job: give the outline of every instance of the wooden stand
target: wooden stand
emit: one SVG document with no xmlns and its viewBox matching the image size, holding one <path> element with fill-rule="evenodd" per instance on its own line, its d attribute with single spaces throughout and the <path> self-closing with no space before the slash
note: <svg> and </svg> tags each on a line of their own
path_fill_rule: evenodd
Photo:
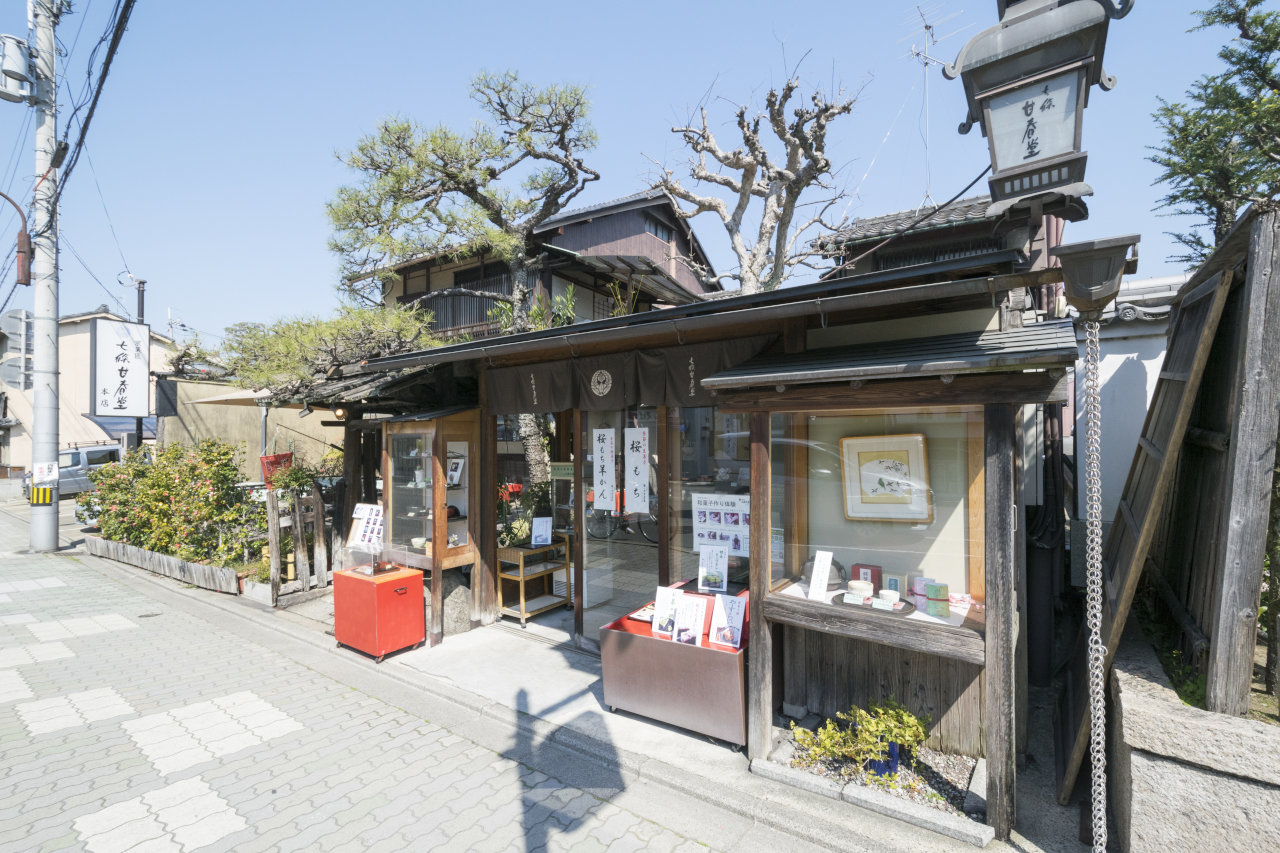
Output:
<svg viewBox="0 0 1280 853">
<path fill-rule="evenodd" d="M 509 547 L 497 549 L 498 573 L 498 613 L 519 618 L 523 627 L 530 617 L 557 607 L 571 605 L 569 577 L 569 552 L 567 539 L 562 536 L 554 536 L 551 545 L 534 547 Z M 517 586 L 518 607 L 504 606 L 504 588 L 508 583 Z M 566 581 L 565 594 L 555 594 L 552 577 L 562 570 Z M 533 597 L 529 597 L 526 584 L 531 581 L 541 581 L 541 591 Z"/>
</svg>

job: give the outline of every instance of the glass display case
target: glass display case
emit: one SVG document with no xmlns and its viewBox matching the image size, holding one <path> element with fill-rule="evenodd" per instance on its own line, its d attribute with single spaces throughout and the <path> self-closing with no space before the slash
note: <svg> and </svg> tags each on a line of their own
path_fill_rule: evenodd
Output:
<svg viewBox="0 0 1280 853">
<path fill-rule="evenodd" d="M 393 423 L 386 426 L 384 481 L 391 485 L 386 494 L 386 511 L 388 519 L 387 545 L 413 554 L 424 555 L 444 569 L 474 563 L 474 531 L 470 528 L 473 497 L 476 490 L 475 450 L 478 440 L 478 421 L 474 413 L 463 413 L 442 419 Z"/>
<path fill-rule="evenodd" d="M 390 489 L 388 493 L 389 515 L 388 544 L 407 548 L 414 552 L 428 553 L 433 536 L 434 518 L 434 502 L 433 498 L 434 472 L 432 453 L 434 434 L 433 421 L 392 426 L 413 429 L 389 434 L 387 446 Z"/>
</svg>

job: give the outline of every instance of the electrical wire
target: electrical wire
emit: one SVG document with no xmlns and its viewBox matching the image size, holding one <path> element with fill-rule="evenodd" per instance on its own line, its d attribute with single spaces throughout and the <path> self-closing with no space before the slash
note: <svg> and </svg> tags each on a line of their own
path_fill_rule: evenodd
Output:
<svg viewBox="0 0 1280 853">
<path fill-rule="evenodd" d="M 93 94 L 76 142 L 71 148 L 64 163 L 64 168 L 50 206 L 52 214 L 41 230 L 40 236 L 47 232 L 56 220 L 56 212 L 58 203 L 62 194 L 83 150 L 86 137 L 113 60 L 116 54 L 136 0 L 118 0 L 117 7 L 118 13 L 111 31 L 110 41 Z M 90 66 L 93 58 L 101 44 L 101 39 L 91 55 Z M 68 130 L 64 135 L 64 143 L 69 132 L 70 122 L 68 122 Z"/>
<path fill-rule="evenodd" d="M 879 250 L 909 231 L 922 222 L 948 207 L 966 193 L 985 176 L 992 170 L 990 164 L 961 190 L 942 204 L 930 209 L 908 224 L 903 226 L 881 242 L 852 259 L 839 265 L 825 275 L 828 279 L 841 270 L 852 266 L 869 255 Z"/>
<path fill-rule="evenodd" d="M 59 241 L 60 248 L 64 246 L 71 251 L 73 255 L 89 275 L 108 295 L 122 310 L 124 317 L 128 318 L 132 317 L 128 309 L 120 299 L 110 290 L 107 287 L 89 267 L 86 262 L 74 247 L 68 240 L 65 234 L 61 234 Z"/>
<path fill-rule="evenodd" d="M 126 272 L 131 273 L 129 265 L 125 257 L 104 197 L 92 159 L 85 148 L 85 154 L 96 189 L 107 221 L 108 227 Z"/>
</svg>

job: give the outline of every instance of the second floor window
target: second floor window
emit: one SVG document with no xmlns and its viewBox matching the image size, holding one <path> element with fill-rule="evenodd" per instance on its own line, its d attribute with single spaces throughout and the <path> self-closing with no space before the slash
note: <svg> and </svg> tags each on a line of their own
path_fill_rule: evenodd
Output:
<svg viewBox="0 0 1280 853">
<path fill-rule="evenodd" d="M 651 234 L 663 241 L 669 243 L 673 242 L 674 238 L 674 230 L 666 224 L 652 217 L 646 217 L 646 230 Z"/>
</svg>

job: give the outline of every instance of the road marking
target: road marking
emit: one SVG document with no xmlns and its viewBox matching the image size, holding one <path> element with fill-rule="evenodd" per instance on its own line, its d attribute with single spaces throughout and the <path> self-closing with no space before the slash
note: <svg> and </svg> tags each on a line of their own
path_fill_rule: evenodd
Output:
<svg viewBox="0 0 1280 853">
<path fill-rule="evenodd" d="M 208 845 L 248 827 L 247 822 L 201 778 L 197 776 L 112 805 L 99 811 L 76 819 L 72 824 L 89 852 L 98 853 L 131 849 L 146 842 L 146 849 L 160 851 L 190 850 Z"/>
<path fill-rule="evenodd" d="M 28 624 L 28 628 L 37 639 L 48 642 L 76 637 L 87 636 L 114 631 L 134 629 L 138 627 L 135 623 L 117 614 L 109 613 L 97 616 L 47 621 Z"/>
<path fill-rule="evenodd" d="M 85 726 L 92 722 L 133 714 L 135 709 L 116 691 L 109 687 L 73 693 L 63 697 L 55 697 L 18 705 L 15 709 L 32 735 Z"/>
<path fill-rule="evenodd" d="M 5 648 L 0 648 L 0 668 L 20 666 L 52 660 L 75 657 L 74 653 L 64 644 L 59 641 Z"/>
<path fill-rule="evenodd" d="M 228 696 L 126 721 L 121 725 L 162 775 L 176 772 L 304 728 L 283 712 L 246 690 Z"/>
<path fill-rule="evenodd" d="M 65 582 L 55 577 L 48 577 L 39 579 L 0 582 L 0 593 L 27 592 L 66 586 Z"/>
<path fill-rule="evenodd" d="M 20 673 L 15 670 L 0 670 L 0 704 L 33 697 L 34 695 Z"/>
</svg>

